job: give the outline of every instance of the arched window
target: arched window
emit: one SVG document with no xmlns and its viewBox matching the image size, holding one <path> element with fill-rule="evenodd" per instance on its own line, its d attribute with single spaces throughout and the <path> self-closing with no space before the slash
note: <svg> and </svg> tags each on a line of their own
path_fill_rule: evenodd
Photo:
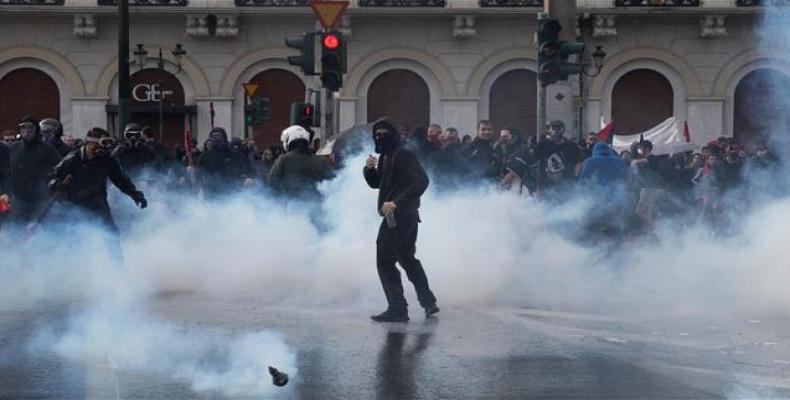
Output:
<svg viewBox="0 0 790 400">
<path fill-rule="evenodd" d="M 648 130 L 674 115 L 673 108 L 673 90 L 669 81 L 661 74 L 655 71 L 647 69 L 638 69 L 627 73 L 620 78 L 615 85 L 612 96 L 612 117 L 615 133 L 621 135 L 635 134 Z"/>
<path fill-rule="evenodd" d="M 39 119 L 48 118 L 60 119 L 60 95 L 58 87 L 50 76 L 39 70 L 31 68 L 22 68 L 11 71 L 0 80 L 0 131 L 10 130 L 15 132 L 20 119 L 27 115 L 31 115 Z"/>
<path fill-rule="evenodd" d="M 489 118 L 492 122 L 497 132 L 504 127 L 511 126 L 521 130 L 526 135 L 535 135 L 536 129 L 536 116 L 537 112 L 536 101 L 537 80 L 534 72 L 524 69 L 516 69 L 507 72 L 498 77 L 491 88 L 489 106 Z"/>
<path fill-rule="evenodd" d="M 428 87 L 424 80 L 417 74 L 405 69 L 393 69 L 385 72 L 380 75 L 372 82 L 368 91 L 367 108 L 367 122 L 372 122 L 381 117 L 388 116 L 392 118 L 408 133 L 414 128 L 420 126 L 427 127 L 430 122 L 430 96 Z"/>
<path fill-rule="evenodd" d="M 305 86 L 301 79 L 292 72 L 282 69 L 269 69 L 258 73 L 249 82 L 259 84 L 258 94 L 269 98 L 271 119 L 260 126 L 253 128 L 253 136 L 257 146 L 261 151 L 272 146 L 281 146 L 280 136 L 282 131 L 290 125 L 290 107 L 293 102 L 303 102 L 305 97 Z"/>
<path fill-rule="evenodd" d="M 744 144 L 751 146 L 766 143 L 772 134 L 785 133 L 790 125 L 790 101 L 787 97 L 790 92 L 790 78 L 775 69 L 759 69 L 751 72 L 741 79 L 736 88 L 734 96 L 734 114 L 733 131 L 734 137 Z"/>
</svg>

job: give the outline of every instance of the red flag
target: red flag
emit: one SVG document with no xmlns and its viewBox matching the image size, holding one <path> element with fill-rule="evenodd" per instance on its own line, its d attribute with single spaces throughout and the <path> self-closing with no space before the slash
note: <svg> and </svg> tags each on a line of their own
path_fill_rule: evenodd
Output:
<svg viewBox="0 0 790 400">
<path fill-rule="evenodd" d="M 685 122 L 684 123 L 684 130 L 683 134 L 684 140 L 688 143 L 690 143 L 691 142 L 690 137 L 690 133 L 687 121 Z"/>
<path fill-rule="evenodd" d="M 611 122 L 607 125 L 597 133 L 597 138 L 599 142 L 604 142 L 608 141 L 608 140 L 611 135 L 613 131 L 614 122 Z"/>
<path fill-rule="evenodd" d="M 7 197 L 5 196 L 0 196 L 0 213 L 6 213 L 10 211 L 10 205 Z"/>
<path fill-rule="evenodd" d="M 194 166 L 194 162 L 192 153 L 193 147 L 192 142 L 191 125 L 188 121 L 184 134 L 184 144 L 189 166 Z"/>
</svg>

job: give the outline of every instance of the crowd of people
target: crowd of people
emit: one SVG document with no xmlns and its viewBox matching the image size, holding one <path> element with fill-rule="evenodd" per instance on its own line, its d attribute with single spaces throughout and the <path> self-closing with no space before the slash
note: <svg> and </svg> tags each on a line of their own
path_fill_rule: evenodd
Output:
<svg viewBox="0 0 790 400">
<path fill-rule="evenodd" d="M 153 187 L 193 193 L 208 198 L 239 189 L 265 185 L 274 194 L 317 199 L 318 192 L 313 183 L 333 176 L 330 167 L 313 153 L 312 133 L 299 126 L 290 127 L 282 133 L 283 148 L 273 147 L 259 153 L 252 140 L 229 138 L 224 129 L 215 127 L 200 149 L 195 141 L 171 148 L 158 141 L 156 132 L 151 128 L 132 123 L 126 126 L 120 141 L 101 128 L 92 128 L 79 142 L 64 138 L 62 125 L 55 119 L 38 120 L 27 115 L 20 121 L 15 135 L 6 135 L 0 143 L 0 223 L 16 224 L 30 228 L 40 223 L 56 202 L 70 205 L 103 223 L 112 231 L 117 233 L 117 228 L 111 216 L 107 192 L 108 182 L 113 184 L 143 209 L 148 205 L 141 187 Z"/>
<path fill-rule="evenodd" d="M 554 202 L 583 197 L 592 203 L 584 231 L 614 235 L 632 234 L 648 231 L 660 217 L 680 217 L 685 221 L 703 221 L 721 228 L 727 225 L 726 214 L 727 202 L 739 193 L 754 176 L 766 177 L 779 171 L 780 157 L 763 144 L 750 149 L 733 138 L 721 137 L 708 143 L 697 152 L 687 151 L 656 155 L 652 143 L 642 137 L 618 153 L 606 140 L 601 141 L 597 133 L 590 133 L 578 141 L 572 141 L 566 135 L 564 122 L 557 120 L 550 122 L 541 138 L 525 136 L 515 127 L 503 127 L 497 135 L 490 120 L 479 121 L 476 135 L 469 144 L 463 145 L 455 128 L 442 129 L 439 125 L 432 125 L 422 140 L 422 131 L 416 130 L 407 142 L 433 173 L 434 183 L 440 188 L 488 182 L 502 190 L 514 190 L 547 202 Z"/>
<path fill-rule="evenodd" d="M 749 151 L 734 139 L 723 137 L 709 143 L 698 152 L 686 152 L 657 156 L 650 141 L 640 140 L 619 153 L 593 133 L 578 141 L 568 139 L 563 121 L 552 121 L 540 137 L 526 136 L 517 128 L 505 127 L 495 132 L 493 122 L 484 120 L 478 123 L 476 135 L 461 137 L 457 129 L 436 124 L 415 129 L 409 134 L 400 133 L 402 144 L 414 153 L 428 172 L 434 189 L 440 191 L 488 184 L 503 190 L 510 190 L 549 202 L 563 201 L 581 193 L 598 205 L 587 222 L 602 232 L 639 232 L 650 228 L 661 214 L 689 216 L 721 224 L 722 202 L 728 192 L 740 186 L 747 171 L 776 169 L 780 159 L 764 146 Z M 259 187 L 277 194 L 314 200 L 321 198 L 315 184 L 334 175 L 331 163 L 317 156 L 312 132 L 300 126 L 288 127 L 282 134 L 282 145 L 259 150 L 252 139 L 230 138 L 223 128 L 214 128 L 201 147 L 196 141 L 171 148 L 159 142 L 155 129 L 132 123 L 126 126 L 120 141 L 101 128 L 92 128 L 82 140 L 65 137 L 61 123 L 50 118 L 39 121 L 26 116 L 20 123 L 16 134 L 0 141 L 0 219 L 24 224 L 37 223 L 44 215 L 55 194 L 96 214 L 115 230 L 107 202 L 106 182 L 111 182 L 141 206 L 148 203 L 138 187 L 153 179 L 170 188 L 212 197 L 236 190 Z M 95 171 L 89 180 L 84 170 Z M 95 158 L 108 161 L 87 162 Z"/>
</svg>

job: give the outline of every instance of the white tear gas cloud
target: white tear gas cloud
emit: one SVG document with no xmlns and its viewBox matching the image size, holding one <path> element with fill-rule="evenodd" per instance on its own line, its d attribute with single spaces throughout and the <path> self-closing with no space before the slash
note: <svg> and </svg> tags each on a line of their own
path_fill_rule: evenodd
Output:
<svg viewBox="0 0 790 400">
<path fill-rule="evenodd" d="M 297 371 L 294 352 L 290 351 L 280 335 L 269 331 L 254 332 L 235 337 L 208 330 L 190 331 L 172 324 L 156 321 L 139 311 L 125 308 L 122 315 L 116 307 L 98 307 L 72 318 L 65 332 L 56 332 L 50 328 L 40 331 L 32 341 L 29 350 L 34 351 L 54 352 L 67 360 L 100 366 L 104 369 L 110 369 L 115 378 L 127 371 L 140 372 L 189 383 L 192 389 L 198 392 L 212 392 L 231 397 L 270 397 L 284 392 L 272 386 L 267 365 L 277 365 L 293 374 Z"/>
<path fill-rule="evenodd" d="M 326 199 L 317 213 L 308 205 L 247 193 L 217 201 L 200 201 L 189 197 L 150 192 L 152 206 L 145 210 L 136 210 L 126 197 L 115 200 L 116 215 L 134 216 L 118 222 L 124 228 L 123 247 L 125 267 L 112 266 L 97 229 L 85 227 L 43 231 L 26 245 L 18 245 L 5 235 L 2 265 L 5 278 L 0 284 L 2 307 L 21 307 L 36 301 L 68 298 L 139 299 L 160 292 L 188 292 L 221 298 L 256 298 L 271 304 L 306 306 L 333 304 L 355 307 L 375 308 L 384 302 L 375 267 L 375 239 L 380 218 L 375 212 L 376 192 L 366 187 L 359 167 L 364 157 L 357 157 L 332 181 L 321 184 Z M 512 194 L 481 189 L 454 193 L 428 193 L 423 200 L 418 252 L 440 302 L 448 306 L 528 305 L 554 308 L 562 307 L 619 312 L 638 312 L 650 309 L 718 309 L 725 313 L 733 307 L 790 309 L 790 296 L 771 283 L 790 274 L 782 263 L 787 251 L 781 240 L 788 234 L 780 222 L 790 217 L 790 201 L 749 199 L 758 211 L 752 213 L 745 204 L 732 211 L 737 230 L 726 236 L 712 235 L 707 225 L 670 223 L 658 227 L 654 235 L 631 240 L 619 248 L 577 242 L 585 215 L 594 204 L 582 199 L 555 206 Z M 414 299 L 409 283 L 404 279 L 408 294 Z M 322 229 L 312 222 L 323 217 Z"/>
</svg>

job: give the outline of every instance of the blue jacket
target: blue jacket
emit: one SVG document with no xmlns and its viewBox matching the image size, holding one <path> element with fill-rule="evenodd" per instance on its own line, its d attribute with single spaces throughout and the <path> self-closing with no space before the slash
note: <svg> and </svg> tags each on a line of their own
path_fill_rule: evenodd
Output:
<svg viewBox="0 0 790 400">
<path fill-rule="evenodd" d="M 605 187 L 625 184 L 628 174 L 628 164 L 611 149 L 608 143 L 603 142 L 599 142 L 594 145 L 592 152 L 592 156 L 584 161 L 579 178 L 580 182 L 592 184 L 599 187 Z"/>
</svg>

